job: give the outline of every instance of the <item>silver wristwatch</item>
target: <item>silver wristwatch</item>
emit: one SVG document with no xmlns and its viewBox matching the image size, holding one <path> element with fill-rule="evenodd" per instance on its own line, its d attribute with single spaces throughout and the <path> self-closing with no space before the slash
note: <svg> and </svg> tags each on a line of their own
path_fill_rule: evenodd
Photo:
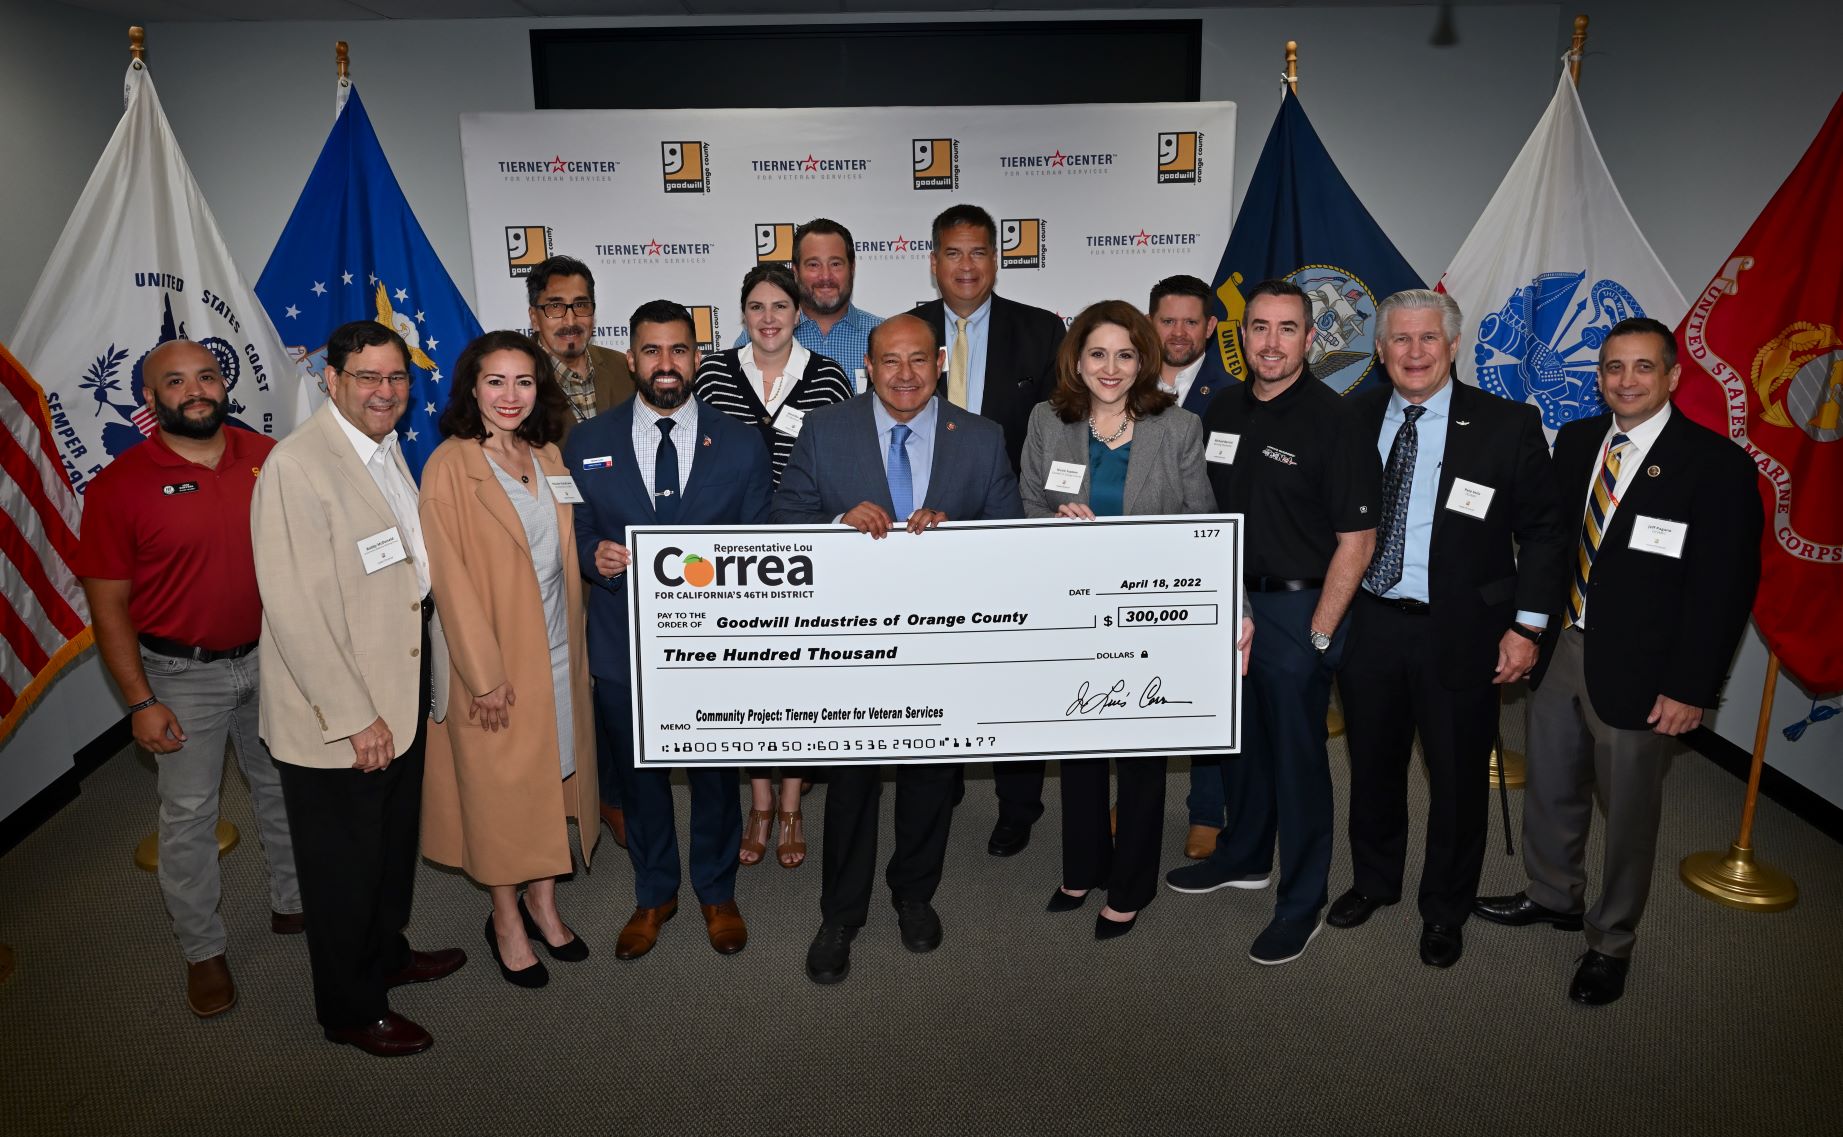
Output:
<svg viewBox="0 0 1843 1137">
<path fill-rule="evenodd" d="M 1309 638 L 1312 645 L 1321 655 L 1328 651 L 1331 644 L 1331 635 L 1312 629 L 1309 633 Z"/>
</svg>

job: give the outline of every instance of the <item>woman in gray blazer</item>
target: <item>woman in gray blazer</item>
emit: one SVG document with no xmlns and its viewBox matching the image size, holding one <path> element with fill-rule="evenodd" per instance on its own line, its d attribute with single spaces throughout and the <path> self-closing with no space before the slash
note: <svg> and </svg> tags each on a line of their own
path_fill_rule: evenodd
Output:
<svg viewBox="0 0 1843 1137">
<path fill-rule="evenodd" d="M 1201 422 L 1159 387 L 1162 357 L 1158 336 L 1148 319 L 1129 303 L 1115 300 L 1090 305 L 1075 318 L 1058 354 L 1058 383 L 1050 399 L 1033 409 L 1021 459 L 1020 492 L 1025 517 L 1087 519 L 1123 516 L 1214 512 L 1216 503 L 1206 476 Z M 1108 896 L 1095 921 L 1096 939 L 1113 939 L 1132 930 L 1138 911 L 1156 895 L 1165 797 L 1165 759 L 1137 758 L 1118 762 L 1118 829 L 1110 835 L 1107 759 L 1068 759 L 1061 763 L 1062 837 L 1062 883 L 1047 905 L 1052 913 L 1081 908 L 1090 889 L 1105 886 Z"/>
</svg>

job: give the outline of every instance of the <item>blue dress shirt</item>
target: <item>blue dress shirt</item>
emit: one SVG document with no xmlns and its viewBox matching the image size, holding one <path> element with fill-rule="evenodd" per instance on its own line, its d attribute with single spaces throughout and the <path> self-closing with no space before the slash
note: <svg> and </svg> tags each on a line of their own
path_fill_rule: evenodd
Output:
<svg viewBox="0 0 1843 1137">
<path fill-rule="evenodd" d="M 914 508 L 919 509 L 925 506 L 930 481 L 932 457 L 939 415 L 939 403 L 931 397 L 916 416 L 906 423 L 911 432 L 905 445 L 911 465 Z M 873 415 L 877 430 L 878 450 L 887 478 L 892 429 L 896 424 L 881 402 L 872 395 Z M 907 519 L 899 517 L 893 519 L 900 524 Z"/>
</svg>

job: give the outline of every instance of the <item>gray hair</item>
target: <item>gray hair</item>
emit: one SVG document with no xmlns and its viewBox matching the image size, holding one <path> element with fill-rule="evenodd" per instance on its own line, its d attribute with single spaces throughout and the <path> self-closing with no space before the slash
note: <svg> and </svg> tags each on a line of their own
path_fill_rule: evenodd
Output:
<svg viewBox="0 0 1843 1137">
<path fill-rule="evenodd" d="M 1436 310 L 1440 313 L 1444 337 L 1449 341 L 1457 339 L 1461 333 L 1463 318 L 1461 310 L 1454 299 L 1446 293 L 1427 289 L 1411 289 L 1398 292 L 1384 299 L 1378 307 L 1376 340 L 1380 342 L 1386 337 L 1390 315 L 1396 311 L 1415 311 Z"/>
</svg>

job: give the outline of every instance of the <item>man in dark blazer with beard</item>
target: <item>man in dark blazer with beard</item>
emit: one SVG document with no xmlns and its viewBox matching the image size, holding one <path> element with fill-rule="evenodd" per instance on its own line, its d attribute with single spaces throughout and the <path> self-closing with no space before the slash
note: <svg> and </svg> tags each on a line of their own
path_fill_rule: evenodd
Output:
<svg viewBox="0 0 1843 1137">
<path fill-rule="evenodd" d="M 938 389 L 947 402 L 1000 424 L 1012 473 L 1016 474 L 1032 408 L 1049 397 L 1056 383 L 1056 356 L 1067 329 L 1057 314 L 997 296 L 993 291 L 1002 255 L 997 225 L 989 213 L 976 205 L 958 204 L 942 212 L 933 221 L 931 265 L 942 298 L 919 305 L 913 312 L 930 326 L 946 360 Z M 1000 814 L 987 845 L 993 856 L 1012 856 L 1027 846 L 1032 825 L 1041 815 L 1045 762 L 1026 760 L 1001 763 L 993 769 Z"/>
<path fill-rule="evenodd" d="M 1562 595 L 1531 682 L 1528 771 L 1522 828 L 1528 888 L 1511 896 L 1479 897 L 1473 911 L 1483 919 L 1515 927 L 1544 923 L 1563 930 L 1585 929 L 1586 947 L 1568 994 L 1577 1003 L 1602 1006 L 1622 996 L 1638 924 L 1651 888 L 1663 778 L 1678 737 L 1700 725 L 1704 710 L 1717 701 L 1758 589 L 1763 514 L 1754 465 L 1742 448 L 1674 411 L 1668 403 L 1680 377 L 1674 333 L 1659 321 L 1637 317 L 1613 325 L 1599 350 L 1599 388 L 1611 413 L 1570 423 L 1557 435 L 1552 468 L 1575 550 L 1562 570 Z M 1588 909 L 1584 860 L 1596 797 L 1605 805 L 1604 852 L 1599 896 Z"/>
<path fill-rule="evenodd" d="M 1454 381 L 1452 368 L 1462 325 L 1461 311 L 1449 295 L 1419 288 L 1390 295 L 1377 309 L 1377 346 L 1390 385 L 1354 397 L 1353 413 L 1386 464 L 1375 553 L 1355 601 L 1342 678 L 1351 768 L 1349 825 L 1354 881 L 1326 915 L 1332 927 L 1353 928 L 1401 897 L 1408 838 L 1407 776 L 1417 735 L 1426 763 L 1430 798 L 1425 853 L 1419 881 L 1420 958 L 1431 967 L 1451 967 L 1463 953 L 1462 928 L 1476 895 L 1487 839 L 1489 760 L 1498 721 L 1500 687 L 1529 673 L 1560 591 L 1567 539 L 1538 410 Z"/>
</svg>

